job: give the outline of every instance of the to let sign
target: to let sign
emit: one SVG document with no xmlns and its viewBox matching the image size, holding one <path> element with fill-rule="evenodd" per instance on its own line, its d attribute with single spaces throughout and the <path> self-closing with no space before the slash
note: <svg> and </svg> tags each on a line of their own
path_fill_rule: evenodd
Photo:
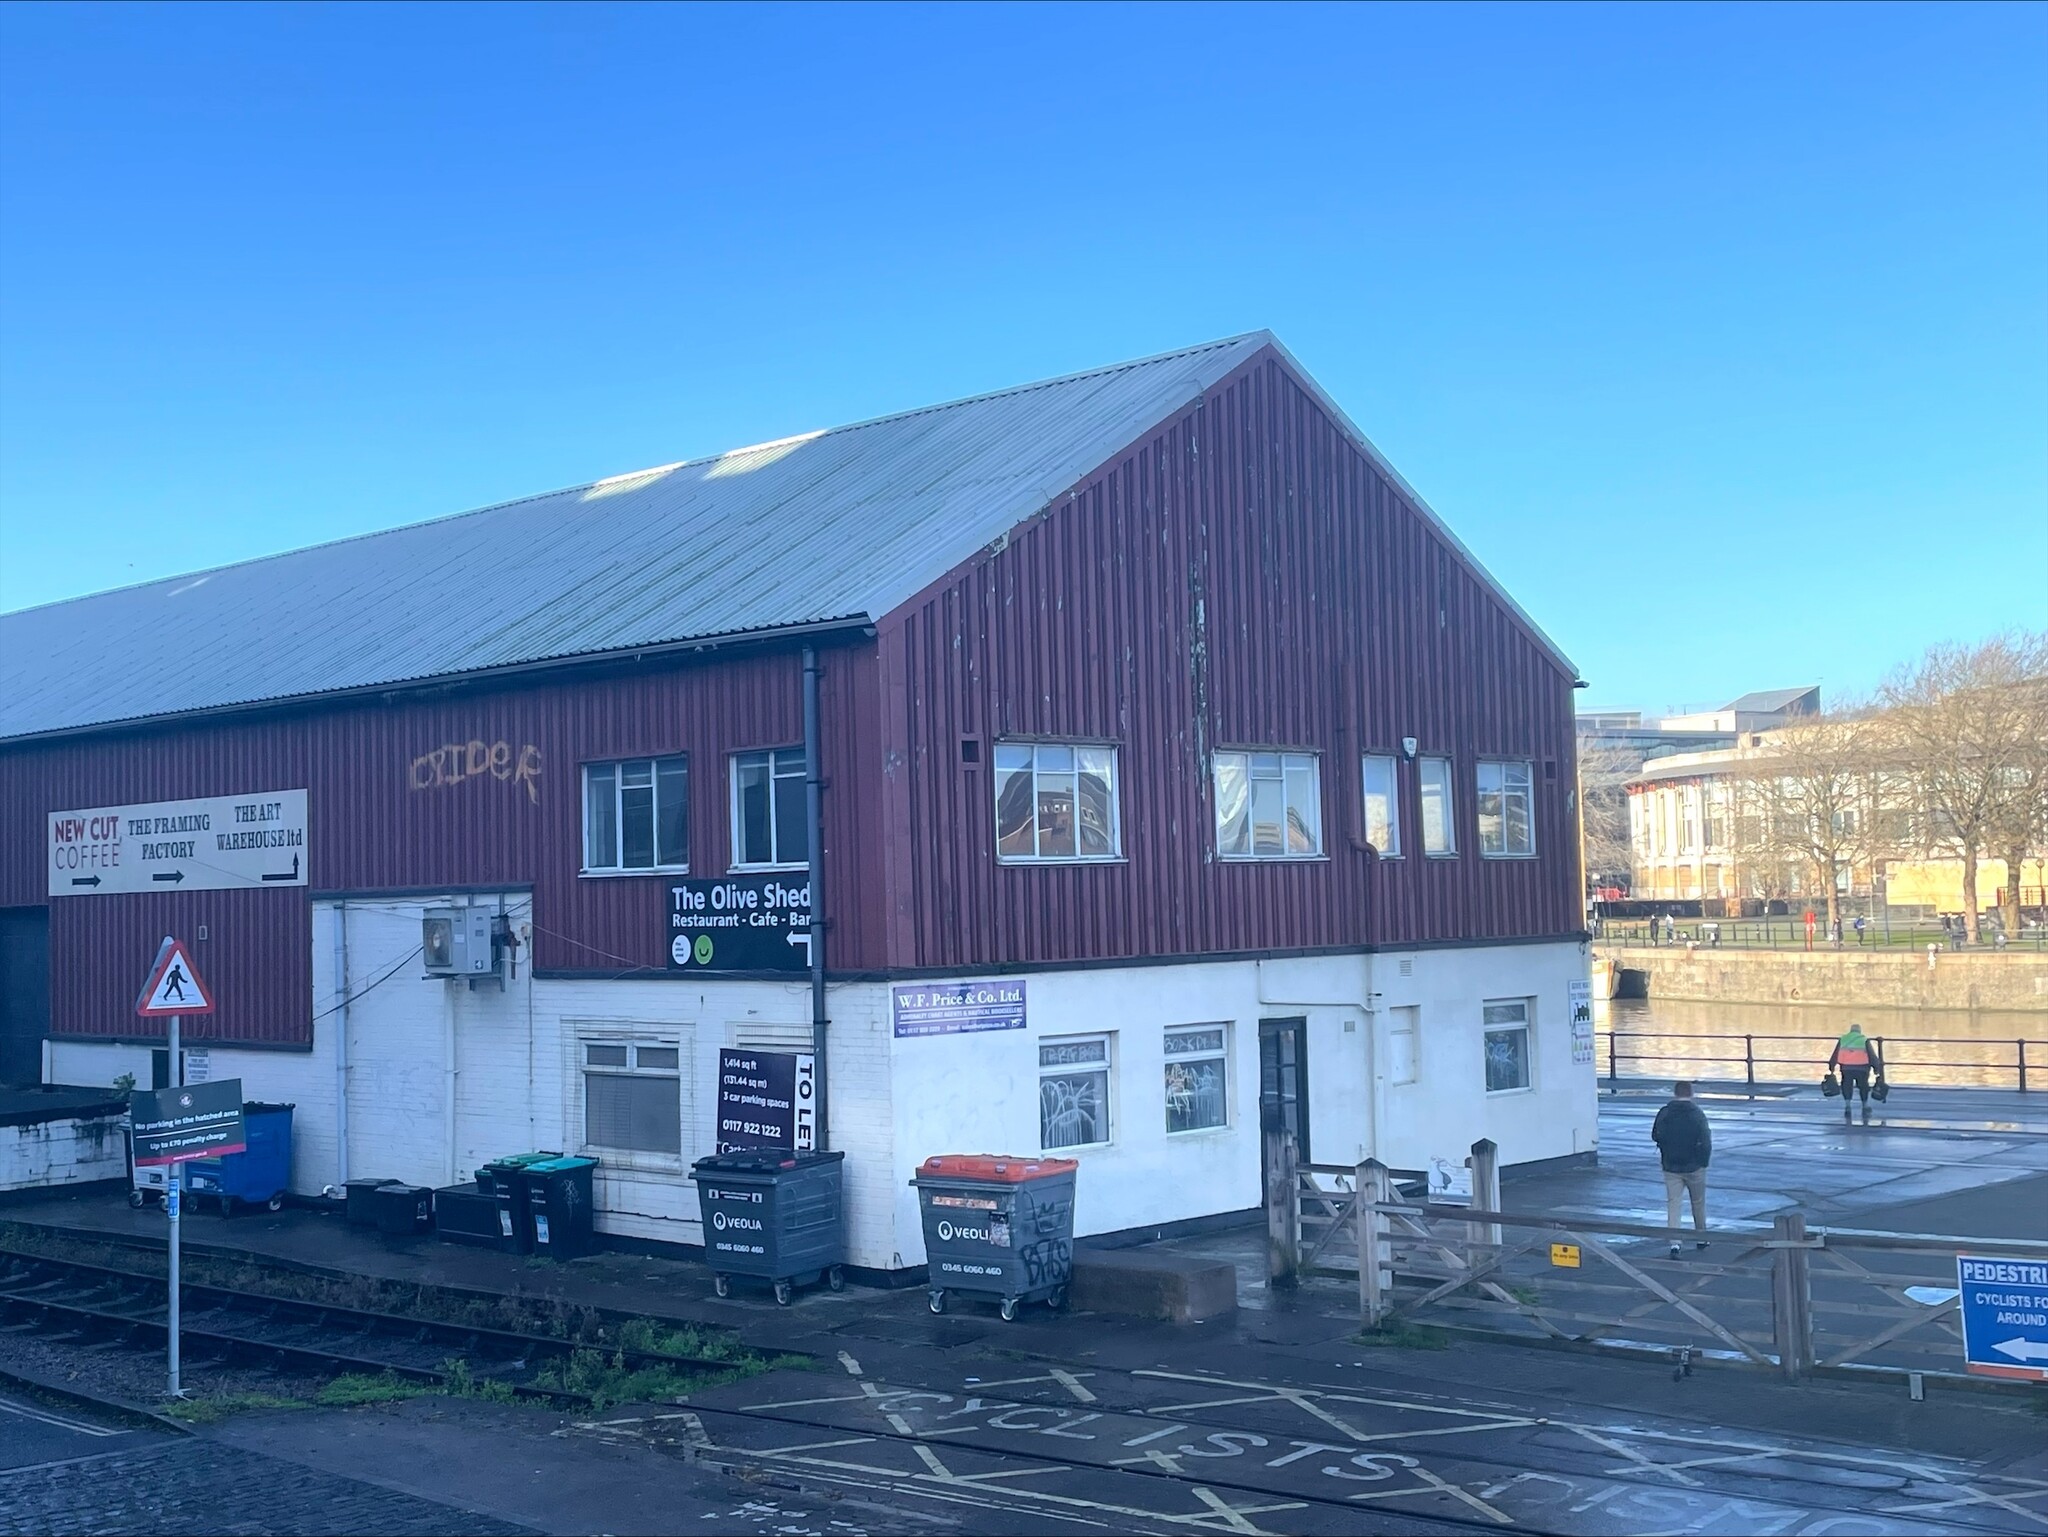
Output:
<svg viewBox="0 0 2048 1537">
<path fill-rule="evenodd" d="M 805 973 L 809 967 L 811 903 L 807 876 L 797 874 L 745 875 L 671 882 L 669 889 L 668 937 L 671 971 Z"/>
<path fill-rule="evenodd" d="M 307 885 L 307 791 L 298 789 L 242 795 L 52 812 L 48 817 L 46 859 L 49 896 L 85 896 L 154 891 L 247 889 Z"/>
<path fill-rule="evenodd" d="M 164 1166 L 198 1159 L 244 1152 L 243 1083 L 237 1078 L 134 1093 L 130 1096 L 135 1165 L 142 1167 Z"/>
<path fill-rule="evenodd" d="M 776 1148 L 807 1152 L 815 1149 L 816 1103 L 815 1055 L 728 1047 L 719 1053 L 717 1153 L 757 1148 Z"/>
<path fill-rule="evenodd" d="M 1978 1374 L 2048 1381 L 2048 1261 L 1957 1255 L 1957 1272 L 1967 1369 Z"/>
</svg>

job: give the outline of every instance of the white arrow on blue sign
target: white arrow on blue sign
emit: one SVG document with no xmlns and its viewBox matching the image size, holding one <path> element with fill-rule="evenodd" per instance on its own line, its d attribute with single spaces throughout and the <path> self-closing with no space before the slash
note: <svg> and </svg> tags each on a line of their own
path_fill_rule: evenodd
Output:
<svg viewBox="0 0 2048 1537">
<path fill-rule="evenodd" d="M 1966 1364 L 1973 1371 L 2012 1377 L 2048 1378 L 2048 1261 L 1957 1255 L 1957 1269 Z"/>
</svg>

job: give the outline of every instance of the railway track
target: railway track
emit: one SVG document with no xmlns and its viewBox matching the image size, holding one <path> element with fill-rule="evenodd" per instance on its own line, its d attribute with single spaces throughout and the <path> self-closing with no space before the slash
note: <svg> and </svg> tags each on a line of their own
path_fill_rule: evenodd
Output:
<svg viewBox="0 0 2048 1537">
<path fill-rule="evenodd" d="M 629 1348 L 610 1342 L 580 1340 L 189 1282 L 182 1285 L 181 1337 L 186 1358 L 330 1375 L 346 1373 L 391 1374 L 422 1383 L 445 1384 L 457 1375 L 497 1386 L 517 1397 L 567 1408 L 590 1407 L 590 1394 L 536 1381 L 546 1368 L 567 1363 L 579 1351 L 594 1350 L 632 1370 L 658 1367 L 693 1373 L 725 1373 L 761 1358 L 752 1355 L 726 1358 Z M 164 1347 L 168 1330 L 168 1286 L 164 1277 L 113 1266 L 0 1247 L 0 1327 L 56 1331 L 74 1339 L 155 1349 Z"/>
</svg>

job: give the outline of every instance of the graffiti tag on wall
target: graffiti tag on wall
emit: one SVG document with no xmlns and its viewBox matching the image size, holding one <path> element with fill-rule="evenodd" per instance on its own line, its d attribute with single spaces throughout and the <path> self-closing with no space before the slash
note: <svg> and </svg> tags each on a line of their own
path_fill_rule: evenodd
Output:
<svg viewBox="0 0 2048 1537">
<path fill-rule="evenodd" d="M 486 776 L 524 786 L 531 802 L 538 803 L 536 782 L 542 771 L 542 752 L 530 743 L 514 749 L 505 739 L 489 743 L 473 739 L 466 742 L 441 745 L 413 759 L 410 766 L 410 787 L 415 791 L 448 788 Z"/>
</svg>

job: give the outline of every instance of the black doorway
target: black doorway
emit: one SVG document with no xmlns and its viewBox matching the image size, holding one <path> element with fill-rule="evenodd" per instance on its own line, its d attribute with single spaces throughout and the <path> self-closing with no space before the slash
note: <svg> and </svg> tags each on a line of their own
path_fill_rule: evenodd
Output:
<svg viewBox="0 0 2048 1537">
<path fill-rule="evenodd" d="M 30 1088 L 42 1083 L 43 1045 L 49 1025 L 49 945 L 47 908 L 0 909 L 0 1084 Z"/>
<path fill-rule="evenodd" d="M 1308 1079 L 1305 1017 L 1262 1020 L 1259 1025 L 1260 1067 L 1260 1123 L 1262 1131 L 1278 1128 L 1293 1134 L 1298 1163 L 1311 1162 Z"/>
</svg>

